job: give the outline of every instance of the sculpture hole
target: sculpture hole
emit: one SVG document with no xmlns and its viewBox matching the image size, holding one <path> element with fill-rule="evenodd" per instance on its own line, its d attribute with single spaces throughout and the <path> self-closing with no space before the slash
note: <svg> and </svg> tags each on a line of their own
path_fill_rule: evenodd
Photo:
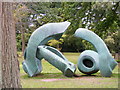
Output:
<svg viewBox="0 0 120 90">
<path fill-rule="evenodd" d="M 69 62 L 68 64 L 71 66 L 71 64 Z"/>
<path fill-rule="evenodd" d="M 83 62 L 83 64 L 87 67 L 91 68 L 93 66 L 93 62 L 89 59 L 84 59 Z"/>
</svg>

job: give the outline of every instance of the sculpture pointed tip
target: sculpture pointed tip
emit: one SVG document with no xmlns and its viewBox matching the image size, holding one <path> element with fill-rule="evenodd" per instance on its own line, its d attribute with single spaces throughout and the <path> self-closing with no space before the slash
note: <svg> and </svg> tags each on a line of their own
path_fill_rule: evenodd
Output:
<svg viewBox="0 0 120 90">
<path fill-rule="evenodd" d="M 68 25 L 72 24 L 68 21 L 65 21 L 65 23 L 67 23 Z"/>
<path fill-rule="evenodd" d="M 63 28 L 64 26 L 67 30 L 68 27 L 71 23 L 67 21 L 63 22 L 62 21 L 63 24 Z"/>
</svg>

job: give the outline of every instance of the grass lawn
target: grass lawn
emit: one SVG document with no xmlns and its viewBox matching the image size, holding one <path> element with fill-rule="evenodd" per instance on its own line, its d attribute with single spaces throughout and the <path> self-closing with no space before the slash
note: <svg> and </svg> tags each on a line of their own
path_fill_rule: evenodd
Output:
<svg viewBox="0 0 120 90">
<path fill-rule="evenodd" d="M 102 77 L 99 72 L 91 76 L 86 76 L 86 75 L 82 73 L 77 70 L 76 73 L 80 75 L 80 77 L 74 77 L 70 78 L 63 76 L 63 74 L 57 69 L 46 61 L 44 60 L 42 60 L 43 71 L 38 75 L 34 77 L 28 77 L 28 75 L 23 71 L 22 66 L 23 56 L 22 58 L 20 51 L 19 53 L 20 69 L 20 74 L 22 86 L 24 88 L 118 88 L 118 76 L 120 76 L 118 73 L 118 64 L 116 67 L 113 71 L 113 73 L 112 77 L 108 78 L 109 77 Z M 69 61 L 74 62 L 72 63 L 77 64 L 78 59 L 79 55 L 79 53 L 63 53 Z M 120 64 L 119 65 L 120 67 Z"/>
</svg>

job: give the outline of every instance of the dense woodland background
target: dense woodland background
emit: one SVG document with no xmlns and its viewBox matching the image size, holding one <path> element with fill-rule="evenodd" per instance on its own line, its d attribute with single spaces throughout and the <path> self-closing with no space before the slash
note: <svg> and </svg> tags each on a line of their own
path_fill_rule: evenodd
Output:
<svg viewBox="0 0 120 90">
<path fill-rule="evenodd" d="M 74 32 L 79 28 L 86 28 L 93 31 L 97 34 L 104 40 L 113 56 L 116 56 L 117 59 L 120 58 L 119 56 L 118 58 L 118 53 L 120 56 L 120 3 L 118 2 L 40 2 L 34 3 L 19 3 L 15 4 L 14 16 L 15 16 L 17 39 L 17 47 L 18 51 L 20 51 L 24 52 L 25 47 L 27 46 L 28 40 L 32 32 L 37 28 L 43 25 L 44 24 L 54 22 L 60 22 L 67 21 L 71 22 L 71 24 L 68 29 L 59 41 L 53 40 L 49 41 L 47 45 L 49 45 L 55 47 L 64 52 L 81 52 L 86 49 L 93 49 L 95 50 L 93 46 L 88 42 L 79 38 L 74 37 Z"/>
</svg>

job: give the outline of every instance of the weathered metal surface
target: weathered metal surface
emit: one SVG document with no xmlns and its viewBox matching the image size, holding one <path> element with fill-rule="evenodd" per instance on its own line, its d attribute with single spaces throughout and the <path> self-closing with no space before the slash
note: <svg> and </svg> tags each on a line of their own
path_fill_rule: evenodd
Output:
<svg viewBox="0 0 120 90">
<path fill-rule="evenodd" d="M 79 57 L 77 66 L 78 66 L 79 71 L 80 71 L 86 74 L 91 74 L 95 73 L 99 71 L 99 62 L 98 53 L 94 51 L 89 50 L 85 50 L 85 51 L 81 53 Z"/>
<path fill-rule="evenodd" d="M 61 71 L 62 71 L 65 76 L 72 77 L 73 76 L 76 69 L 75 65 L 74 64 L 70 62 L 64 57 L 63 56 L 58 50 L 49 46 L 40 46 L 38 47 L 39 51 L 39 55 L 38 56 L 40 56 L 40 55 L 43 56 L 44 59 L 54 66 Z"/>
<path fill-rule="evenodd" d="M 96 48 L 98 55 L 99 65 L 98 65 L 102 76 L 109 77 L 112 75 L 112 71 L 115 67 L 117 64 L 117 63 L 111 55 L 106 45 L 102 39 L 97 35 L 93 32 L 87 29 L 81 28 L 80 28 L 76 30 L 75 35 L 77 37 L 79 37 L 88 41 L 92 44 L 94 44 L 92 45 Z M 93 53 L 91 52 L 92 55 L 89 56 L 96 56 L 96 53 Z M 79 66 L 79 64 L 78 62 L 78 66 L 81 71 L 81 69 Z M 90 70 L 92 68 L 91 66 Z M 80 59 L 79 61 L 81 61 Z M 92 59 L 91 60 L 92 62 Z M 91 71 L 90 72 L 91 74 Z"/>
<path fill-rule="evenodd" d="M 65 21 L 67 22 L 56 23 L 52 23 L 46 24 L 35 30 L 32 34 L 29 40 L 25 53 L 24 57 L 25 61 L 23 61 L 23 68 L 26 73 L 30 76 L 33 76 L 41 72 L 42 70 L 41 60 L 40 62 L 39 59 L 40 61 L 43 57 L 44 58 L 49 62 L 55 66 L 60 70 L 67 76 L 70 76 L 68 75 L 69 73 L 71 77 L 73 73 L 76 68 L 69 65 L 69 61 L 59 52 L 53 48 L 47 47 L 48 48 L 44 48 L 41 46 L 45 44 L 51 39 L 59 39 L 68 27 L 70 24 L 70 22 Z M 37 48 L 39 52 L 40 50 L 40 52 L 41 53 L 37 52 Z M 38 47 L 39 45 L 39 49 Z M 50 57 L 52 58 L 49 58 Z M 54 58 L 55 57 L 57 58 Z M 72 63 L 71 64 L 72 66 Z M 58 65 L 60 66 L 57 66 Z"/>
<path fill-rule="evenodd" d="M 54 48 L 49 46 L 45 46 L 45 45 L 49 40 L 54 39 L 59 39 L 68 27 L 70 24 L 70 22 L 63 22 L 59 23 L 52 23 L 46 24 L 35 30 L 32 34 L 29 40 L 27 47 L 25 51 L 24 58 L 25 59 L 22 64 L 23 64 L 23 68 L 26 73 L 31 77 L 41 72 L 42 70 L 42 66 L 41 61 L 43 58 L 51 64 L 57 68 L 66 76 L 70 77 L 74 76 L 76 69 L 75 65 L 66 59 L 65 57 L 61 52 Z M 84 73 L 89 75 L 97 72 L 100 70 L 102 76 L 109 77 L 112 75 L 112 71 L 115 67 L 117 64 L 117 63 L 112 57 L 106 45 L 102 39 L 97 35 L 93 32 L 89 30 L 82 28 L 80 28 L 76 30 L 75 35 L 77 37 L 79 37 L 88 41 L 96 48 L 96 51 L 88 50 L 86 50 L 80 54 L 80 56 L 78 60 L 78 64 L 77 65 L 79 70 Z"/>
</svg>

